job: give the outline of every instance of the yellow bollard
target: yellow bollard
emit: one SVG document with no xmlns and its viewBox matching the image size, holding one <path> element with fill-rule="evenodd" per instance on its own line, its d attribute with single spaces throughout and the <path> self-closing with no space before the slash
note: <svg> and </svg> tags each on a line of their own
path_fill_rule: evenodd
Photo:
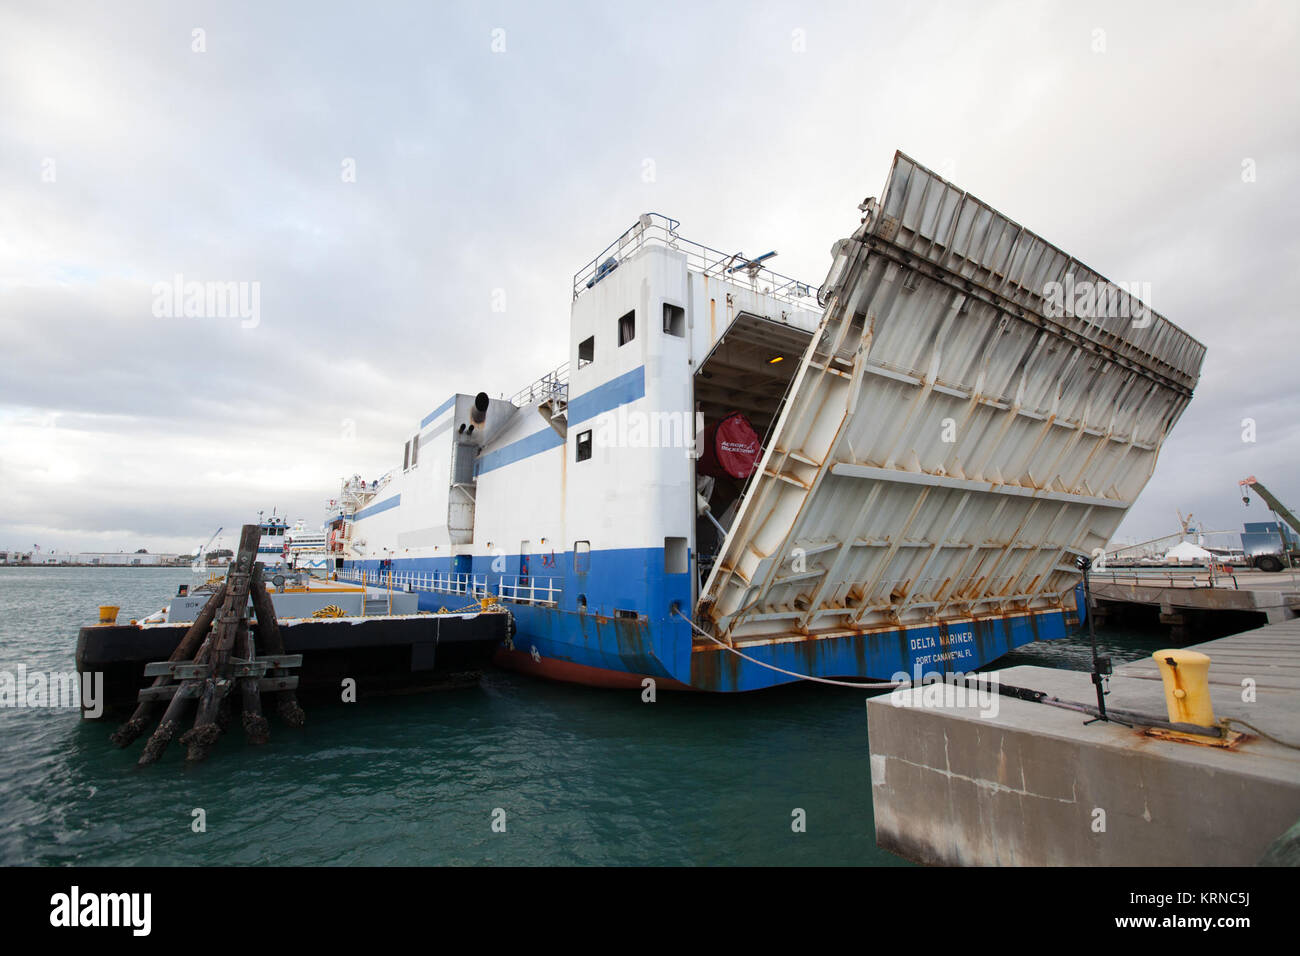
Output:
<svg viewBox="0 0 1300 956">
<path fill-rule="evenodd" d="M 1152 656 L 1157 662 L 1163 682 L 1169 719 L 1171 723 L 1185 723 L 1208 727 L 1216 726 L 1209 690 L 1208 674 L 1211 660 L 1206 654 L 1190 650 L 1168 649 L 1155 651 Z"/>
<path fill-rule="evenodd" d="M 119 606 L 111 605 L 99 606 L 99 624 L 102 626 L 111 626 L 115 625 L 120 608 Z"/>
</svg>

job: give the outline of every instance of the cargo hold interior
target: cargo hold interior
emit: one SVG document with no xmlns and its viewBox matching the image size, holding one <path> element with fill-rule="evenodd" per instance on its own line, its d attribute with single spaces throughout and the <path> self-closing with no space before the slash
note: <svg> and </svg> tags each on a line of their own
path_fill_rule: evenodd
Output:
<svg viewBox="0 0 1300 956">
<path fill-rule="evenodd" d="M 757 437 L 757 457 L 761 455 L 811 336 L 810 332 L 742 311 L 706 356 L 694 376 L 694 409 L 703 419 L 702 441 L 707 444 L 713 441 L 720 422 L 739 413 Z M 697 517 L 695 550 L 701 583 L 707 576 L 724 540 L 723 529 L 729 529 L 753 476 L 739 477 L 721 465 L 705 446 L 696 462 Z M 745 427 L 732 422 L 728 426 L 743 433 Z"/>
</svg>

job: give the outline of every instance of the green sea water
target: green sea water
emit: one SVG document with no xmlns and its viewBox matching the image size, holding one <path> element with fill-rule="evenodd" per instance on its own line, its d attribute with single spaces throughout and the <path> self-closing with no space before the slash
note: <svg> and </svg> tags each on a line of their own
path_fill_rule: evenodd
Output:
<svg viewBox="0 0 1300 956">
<path fill-rule="evenodd" d="M 304 730 L 292 731 L 273 718 L 270 745 L 251 748 L 234 725 L 205 763 L 187 768 L 183 749 L 174 743 L 161 764 L 142 770 L 134 766 L 143 742 L 121 752 L 108 742 L 113 723 L 84 721 L 75 709 L 0 708 L 0 865 L 613 864 L 902 865 L 904 861 L 875 847 L 863 692 L 808 684 L 737 696 L 661 692 L 656 703 L 643 703 L 639 691 L 597 690 L 490 671 L 476 688 L 312 706 Z M 0 568 L 0 671 L 71 671 L 78 627 L 95 621 L 99 604 L 120 604 L 123 620 L 151 613 L 195 575 L 184 569 Z M 1085 639 L 1027 645 L 1002 662 L 1086 668 L 1089 652 Z M 1117 663 L 1144 656 L 1160 645 L 1160 635 L 1105 634 L 1103 645 Z M 206 832 L 193 832 L 196 809 L 204 810 Z M 796 811 L 804 811 L 805 832 L 793 830 Z"/>
</svg>

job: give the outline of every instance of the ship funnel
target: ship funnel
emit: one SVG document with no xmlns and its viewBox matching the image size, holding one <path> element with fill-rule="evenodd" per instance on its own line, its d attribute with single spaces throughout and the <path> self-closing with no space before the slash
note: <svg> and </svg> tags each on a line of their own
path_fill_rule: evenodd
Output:
<svg viewBox="0 0 1300 956">
<path fill-rule="evenodd" d="M 476 425 L 481 426 L 485 420 L 486 413 L 489 403 L 489 398 L 486 393 L 481 392 L 476 395 L 470 414 L 471 421 Z"/>
</svg>

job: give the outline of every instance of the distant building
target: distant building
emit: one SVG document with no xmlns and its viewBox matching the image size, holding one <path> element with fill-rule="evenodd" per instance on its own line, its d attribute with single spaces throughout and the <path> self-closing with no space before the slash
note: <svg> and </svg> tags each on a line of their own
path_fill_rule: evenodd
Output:
<svg viewBox="0 0 1300 956">
<path fill-rule="evenodd" d="M 138 552 L 84 552 L 80 553 L 51 551 L 20 552 L 14 551 L 0 551 L 0 564 L 45 565 L 114 566 L 180 566 L 188 564 L 188 556 L 174 554 Z"/>
</svg>

